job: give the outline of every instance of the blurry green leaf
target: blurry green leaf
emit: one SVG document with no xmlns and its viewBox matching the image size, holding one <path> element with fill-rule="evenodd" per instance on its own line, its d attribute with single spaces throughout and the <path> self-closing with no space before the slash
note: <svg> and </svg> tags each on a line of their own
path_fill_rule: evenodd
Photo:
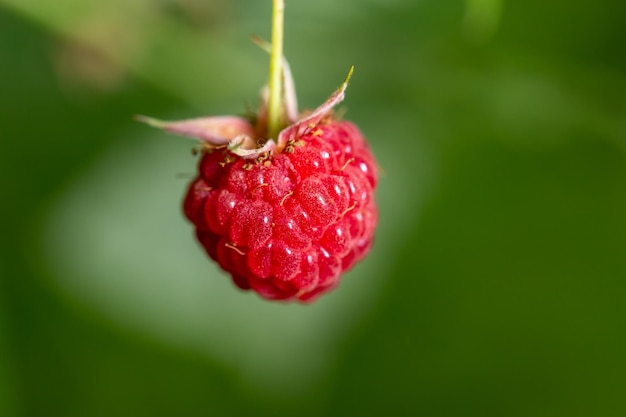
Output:
<svg viewBox="0 0 626 417">
<path fill-rule="evenodd" d="M 215 32 L 205 32 L 184 24 L 162 9 L 154 2 L 113 0 L 107 2 L 72 0 L 53 2 L 42 0 L 0 0 L 3 3 L 43 25 L 71 45 L 77 44 L 84 53 L 95 55 L 126 72 L 152 84 L 176 97 L 184 98 L 188 103 L 206 106 L 207 101 L 218 102 L 239 97 L 239 103 L 248 98 L 256 100 L 255 93 L 259 89 L 265 65 L 263 53 L 254 54 L 255 50 L 251 45 L 246 49 L 234 44 L 233 40 Z M 250 74 L 258 74 L 256 79 Z"/>
<path fill-rule="evenodd" d="M 473 40 L 477 42 L 482 42 L 490 39 L 495 33 L 498 27 L 500 20 L 502 4 L 503 0 L 466 0 L 465 27 L 468 36 Z"/>
<path fill-rule="evenodd" d="M 17 387 L 16 372 L 15 374 L 14 364 L 10 350 L 11 339 L 7 333 L 5 315 L 6 315 L 4 299 L 5 293 L 0 291 L 0 415 L 4 417 L 11 417 L 16 415 L 16 408 L 15 404 Z M 3 286 L 1 279 L 8 277 L 5 273 L 4 266 L 0 258 L 0 290 Z"/>
</svg>

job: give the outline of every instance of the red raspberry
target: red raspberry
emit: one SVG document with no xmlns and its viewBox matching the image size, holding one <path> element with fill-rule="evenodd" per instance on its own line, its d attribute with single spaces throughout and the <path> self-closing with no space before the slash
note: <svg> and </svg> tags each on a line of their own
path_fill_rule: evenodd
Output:
<svg viewBox="0 0 626 417">
<path fill-rule="evenodd" d="M 184 205 L 185 215 L 195 225 L 197 236 L 211 258 L 232 275 L 234 281 L 241 289 L 252 289 L 265 298 L 281 300 L 296 299 L 307 301 L 337 286 L 341 274 L 365 256 L 371 247 L 377 215 L 373 194 L 377 179 L 375 161 L 358 129 L 349 122 L 328 121 L 309 128 L 281 152 L 252 163 L 227 151 L 214 150 L 205 154 L 200 161 L 199 174 L 188 190 Z"/>
<path fill-rule="evenodd" d="M 184 214 L 195 226 L 198 239 L 210 257 L 229 273 L 237 286 L 245 290 L 252 289 L 266 299 L 310 301 L 338 285 L 340 276 L 368 253 L 372 245 L 377 219 L 374 191 L 377 181 L 377 166 L 365 140 L 353 123 L 333 119 L 331 109 L 342 100 L 352 71 L 339 89 L 324 103 L 311 113 L 298 115 L 294 88 L 288 64 L 283 61 L 284 98 L 277 119 L 267 116 L 271 108 L 265 95 L 259 113 L 249 120 L 233 116 L 210 117 L 171 122 L 163 122 L 141 116 L 140 120 L 171 132 L 193 137 L 203 142 L 203 152 L 197 177 L 190 186 L 184 202 Z M 268 125 L 268 120 L 287 120 L 275 137 Z"/>
</svg>

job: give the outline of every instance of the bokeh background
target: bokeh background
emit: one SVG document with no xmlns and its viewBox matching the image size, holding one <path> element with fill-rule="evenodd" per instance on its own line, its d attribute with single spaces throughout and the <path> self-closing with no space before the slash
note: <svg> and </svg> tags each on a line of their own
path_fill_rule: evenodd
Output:
<svg viewBox="0 0 626 417">
<path fill-rule="evenodd" d="M 0 0 L 0 416 L 402 416 L 626 416 L 626 1 L 464 0 L 287 0 L 286 51 L 297 80 L 301 108 L 316 107 L 338 86 L 353 63 L 356 70 L 343 107 L 369 138 L 384 173 L 379 184 L 380 222 L 375 249 L 367 260 L 346 275 L 339 289 L 310 306 L 274 304 L 238 290 L 206 259 L 181 214 L 181 198 L 196 166 L 191 142 L 137 125 L 130 116 L 140 113 L 166 119 L 241 112 L 257 103 L 257 95 L 267 76 L 268 57 L 248 40 L 252 33 L 269 38 L 270 0 Z"/>
</svg>

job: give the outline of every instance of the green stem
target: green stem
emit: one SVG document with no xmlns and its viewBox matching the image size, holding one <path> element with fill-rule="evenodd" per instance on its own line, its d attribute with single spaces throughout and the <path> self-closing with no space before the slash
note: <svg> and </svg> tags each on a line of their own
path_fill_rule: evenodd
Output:
<svg viewBox="0 0 626 417">
<path fill-rule="evenodd" d="M 284 18 L 284 0 L 273 0 L 272 21 L 272 29 L 270 63 L 269 97 L 268 110 L 268 137 L 276 139 L 281 129 L 282 109 L 282 70 L 283 48 Z"/>
</svg>

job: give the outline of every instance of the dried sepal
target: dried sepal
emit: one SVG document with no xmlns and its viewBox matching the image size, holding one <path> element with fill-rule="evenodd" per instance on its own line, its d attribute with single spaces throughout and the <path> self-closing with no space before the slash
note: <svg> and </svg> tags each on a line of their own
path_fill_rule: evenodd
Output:
<svg viewBox="0 0 626 417">
<path fill-rule="evenodd" d="M 277 138 L 269 138 L 259 146 L 259 138 L 265 136 L 267 129 L 268 90 L 266 86 L 261 92 L 261 102 L 254 126 L 248 119 L 236 116 L 216 116 L 196 118 L 177 121 L 163 121 L 145 116 L 136 116 L 136 119 L 151 126 L 162 129 L 168 132 L 193 138 L 201 141 L 210 147 L 226 146 L 231 153 L 246 159 L 253 159 L 265 154 L 284 151 L 290 140 L 294 141 L 308 130 L 320 123 L 345 96 L 345 92 L 354 69 L 352 66 L 343 84 L 323 103 L 311 112 L 298 115 L 295 87 L 289 66 L 285 60 L 283 68 L 285 103 L 284 111 L 289 124 L 279 133 Z M 269 44 L 258 41 L 260 45 L 265 48 Z"/>
<path fill-rule="evenodd" d="M 274 151 L 276 148 L 276 144 L 273 140 L 269 140 L 264 144 L 260 147 L 256 147 L 252 148 L 247 143 L 251 138 L 242 135 L 237 137 L 230 141 L 227 149 L 231 152 L 245 159 L 253 159 L 258 157 L 266 153 Z"/>
<path fill-rule="evenodd" d="M 254 137 L 255 133 L 254 128 L 247 119 L 236 116 L 214 116 L 188 119 L 177 121 L 163 121 L 149 117 L 138 115 L 136 119 L 151 126 L 162 129 L 168 132 L 192 138 L 218 146 L 228 144 L 232 138 L 244 135 L 250 137 Z"/>
<path fill-rule="evenodd" d="M 338 104 L 345 98 L 345 92 L 354 69 L 352 65 L 346 78 L 340 87 L 323 103 L 313 111 L 281 131 L 278 137 L 278 148 L 280 149 L 284 148 L 290 139 L 295 139 L 303 134 L 305 130 L 316 125 Z"/>
</svg>

